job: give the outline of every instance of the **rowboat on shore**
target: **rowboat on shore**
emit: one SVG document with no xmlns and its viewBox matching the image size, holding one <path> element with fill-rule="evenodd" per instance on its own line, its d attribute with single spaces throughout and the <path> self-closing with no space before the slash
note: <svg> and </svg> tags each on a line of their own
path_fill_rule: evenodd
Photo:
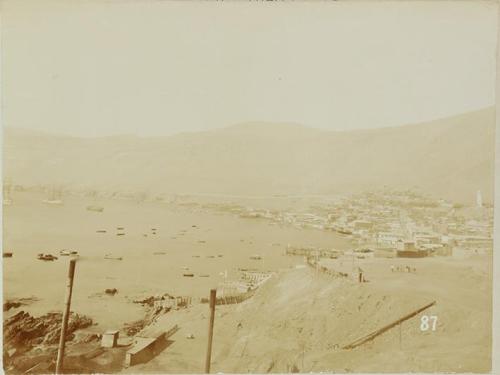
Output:
<svg viewBox="0 0 500 375">
<path fill-rule="evenodd" d="M 13 255 L 13 253 L 11 252 L 4 252 L 3 255 L 4 258 L 11 258 Z"/>
<path fill-rule="evenodd" d="M 186 277 L 194 277 L 194 273 L 183 273 L 183 276 Z"/>
</svg>

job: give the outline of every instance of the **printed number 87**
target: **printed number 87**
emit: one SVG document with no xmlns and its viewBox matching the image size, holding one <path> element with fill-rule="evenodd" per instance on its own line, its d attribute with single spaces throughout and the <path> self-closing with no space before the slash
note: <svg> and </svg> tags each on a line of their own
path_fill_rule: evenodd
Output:
<svg viewBox="0 0 500 375">
<path fill-rule="evenodd" d="M 431 316 L 423 315 L 421 318 L 420 330 L 423 331 L 427 331 L 429 328 L 429 321 L 431 318 L 432 322 L 432 331 L 435 331 L 436 329 L 436 325 L 438 317 L 436 316 Z"/>
</svg>

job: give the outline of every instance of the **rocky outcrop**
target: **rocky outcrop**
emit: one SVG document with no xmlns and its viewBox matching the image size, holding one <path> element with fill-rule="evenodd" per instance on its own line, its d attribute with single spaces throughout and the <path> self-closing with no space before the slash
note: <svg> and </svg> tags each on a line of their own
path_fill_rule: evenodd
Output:
<svg viewBox="0 0 500 375">
<path fill-rule="evenodd" d="M 3 311 L 5 312 L 11 310 L 9 309 L 14 309 L 20 307 L 24 305 L 28 305 L 38 300 L 34 297 L 28 297 L 30 298 L 10 299 L 5 301 L 3 305 Z"/>
<path fill-rule="evenodd" d="M 48 346 L 57 344 L 60 336 L 62 317 L 62 313 L 49 313 L 36 318 L 21 310 L 20 312 L 9 318 L 4 321 L 3 341 L 4 345 L 4 356 L 11 357 L 15 353 L 16 355 L 29 351 L 35 346 L 40 345 L 44 345 Z M 92 319 L 75 313 L 71 313 L 68 324 L 67 339 L 69 341 L 73 339 L 75 331 L 92 325 Z"/>
</svg>

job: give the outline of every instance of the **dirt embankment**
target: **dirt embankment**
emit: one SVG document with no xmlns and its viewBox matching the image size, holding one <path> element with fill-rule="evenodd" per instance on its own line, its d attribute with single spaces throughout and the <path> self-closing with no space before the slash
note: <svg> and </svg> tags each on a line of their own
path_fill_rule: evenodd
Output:
<svg viewBox="0 0 500 375">
<path fill-rule="evenodd" d="M 469 264 L 438 262 L 431 259 L 421 263 L 420 274 L 389 274 L 386 279 L 379 278 L 362 284 L 347 280 L 333 278 L 310 269 L 298 269 L 283 272 L 269 281 L 249 300 L 234 306 L 217 306 L 212 361 L 212 372 L 319 372 L 323 371 L 348 372 L 487 372 L 491 365 L 491 280 L 487 261 L 480 264 L 472 270 Z M 173 338 L 170 347 L 148 363 L 128 370 L 134 372 L 164 372 L 181 373 L 201 371 L 205 354 L 209 309 L 205 306 L 195 306 L 186 311 L 167 314 L 154 323 L 157 328 L 167 329 L 177 323 L 181 329 Z M 437 301 L 435 305 L 359 347 L 347 351 L 343 347 L 433 301 Z M 438 317 L 435 329 L 421 330 L 423 315 Z M 473 293 L 482 289 L 485 293 Z"/>
</svg>

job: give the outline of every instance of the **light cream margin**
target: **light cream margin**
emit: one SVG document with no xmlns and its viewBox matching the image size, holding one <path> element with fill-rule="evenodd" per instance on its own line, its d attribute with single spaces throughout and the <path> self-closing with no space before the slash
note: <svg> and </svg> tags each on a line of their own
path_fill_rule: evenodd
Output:
<svg viewBox="0 0 500 375">
<path fill-rule="evenodd" d="M 493 0 L 498 4 L 497 39 L 496 84 L 496 121 L 495 144 L 495 176 L 494 180 L 495 186 L 494 236 L 493 257 L 493 315 L 492 328 L 493 332 L 492 336 L 493 340 L 492 351 L 492 369 L 491 374 L 500 375 L 500 257 L 496 253 L 500 251 L 500 223 L 499 219 L 500 215 L 500 110 L 500 94 L 500 62 L 500 0 Z M 3 185 L 3 113 L 2 77 L 2 59 L 0 59 L 0 181 Z M 0 205 L 0 249 L 3 249 L 3 205 Z M 3 258 L 0 258 L 0 293 L 3 302 Z M 0 327 L 2 333 L 3 331 L 3 308 L 0 311 Z M 0 10 L 0 56 L 2 42 L 1 31 L 2 15 Z M 0 373 L 3 373 L 3 358 L 0 354 Z M 0 353 L 3 353 L 3 339 L 0 338 Z M 3 189 L 0 189 L 0 200 L 3 200 Z M 383 0 L 372 0 L 383 2 Z M 343 0 L 346 1 L 356 1 L 354 0 Z M 130 0 L 133 1 L 141 1 L 139 0 Z M 321 2 L 312 0 L 317 3 Z"/>
<path fill-rule="evenodd" d="M 496 121 L 495 144 L 495 177 L 494 181 L 495 185 L 494 218 L 494 235 L 493 258 L 493 317 L 492 326 L 493 332 L 492 337 L 493 341 L 492 350 L 492 374 L 500 374 L 500 259 L 498 253 L 500 246 L 500 224 L 499 220 L 500 210 L 500 111 L 497 109 L 500 108 L 500 81 L 500 6 L 497 10 L 497 32 L 496 87 L 495 93 L 496 103 Z"/>
</svg>

